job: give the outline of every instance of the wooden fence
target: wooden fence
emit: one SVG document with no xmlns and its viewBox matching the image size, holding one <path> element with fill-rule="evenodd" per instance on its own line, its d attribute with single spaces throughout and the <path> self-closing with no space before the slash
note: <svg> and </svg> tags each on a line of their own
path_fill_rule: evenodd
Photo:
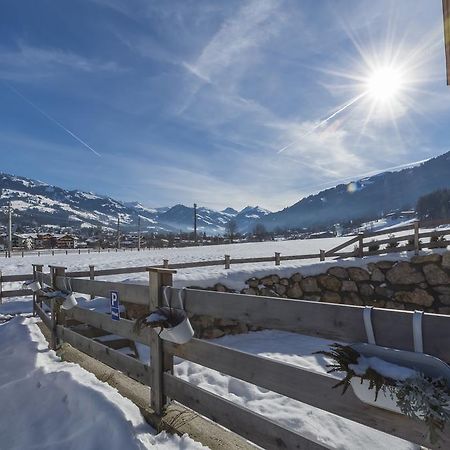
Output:
<svg viewBox="0 0 450 450">
<path fill-rule="evenodd" d="M 283 261 L 291 261 L 313 259 L 324 261 L 328 258 L 339 258 L 372 256 L 390 253 L 398 253 L 404 251 L 414 251 L 416 255 L 422 249 L 442 247 L 450 245 L 450 228 L 441 230 L 427 231 L 420 232 L 419 222 L 417 221 L 412 224 L 389 230 L 361 233 L 327 251 L 321 249 L 319 253 L 295 255 L 283 255 L 279 252 L 275 252 L 274 256 L 247 258 L 232 258 L 228 254 L 222 259 L 175 263 L 170 263 L 168 259 L 164 259 L 162 264 L 152 266 L 158 268 L 182 269 L 215 266 L 222 266 L 226 269 L 230 269 L 231 265 L 273 262 L 277 267 Z M 96 270 L 94 265 L 90 265 L 89 270 L 68 272 L 67 276 L 81 278 L 88 277 L 92 280 L 96 277 L 102 277 L 122 274 L 141 273 L 145 272 L 148 266 L 128 267 Z M 23 275 L 2 275 L 0 270 L 0 304 L 3 298 L 26 296 L 31 295 L 31 291 L 21 289 L 6 291 L 2 289 L 3 283 L 23 281 L 33 279 L 33 274 Z M 400 236 L 394 234 L 406 231 L 412 231 L 412 233 Z M 432 240 L 434 238 L 443 239 L 437 242 Z M 380 239 L 380 237 L 388 235 L 387 238 Z M 428 242 L 422 241 L 428 238 Z M 378 245 L 378 249 L 372 250 Z M 347 251 L 349 246 L 351 250 Z"/>
<path fill-rule="evenodd" d="M 292 430 L 268 418 L 176 377 L 173 372 L 173 356 L 179 357 L 280 394 L 355 422 L 418 444 L 430 446 L 425 440 L 426 428 L 422 422 L 361 403 L 350 389 L 343 397 L 338 389 L 331 389 L 337 380 L 326 374 L 313 372 L 303 368 L 225 347 L 211 342 L 194 338 L 185 345 L 177 345 L 162 341 L 153 329 L 145 328 L 138 334 L 133 329 L 134 322 L 123 318 L 117 321 L 107 314 L 77 307 L 63 313 L 55 303 L 48 305 L 51 312 L 47 314 L 43 297 L 37 297 L 34 302 L 35 311 L 51 331 L 52 337 L 51 344 L 54 349 L 63 341 L 136 380 L 151 387 L 151 406 L 157 415 L 161 415 L 166 404 L 171 399 L 235 432 L 265 449 L 319 449 L 325 447 L 303 435 L 301 430 Z M 221 319 L 243 320 L 257 326 L 347 342 L 366 342 L 366 334 L 363 322 L 363 307 L 187 289 L 185 293 L 185 308 L 189 313 L 209 315 Z M 108 297 L 112 291 L 117 292 L 121 301 L 148 306 L 151 311 L 162 305 L 162 291 L 164 286 L 172 286 L 173 269 L 148 268 L 149 285 L 138 285 L 71 278 L 70 284 L 75 292 Z M 373 326 L 379 345 L 413 351 L 412 312 L 374 308 L 373 313 Z M 150 346 L 151 357 L 149 366 L 82 335 L 69 325 L 75 321 Z M 424 352 L 450 362 L 450 316 L 425 313 L 423 317 Z M 51 267 L 50 275 L 35 269 L 35 278 L 56 288 L 68 286 L 65 268 Z M 450 448 L 450 434 L 448 428 L 439 444 L 431 448 Z M 173 288 L 172 294 L 177 295 L 179 290 Z"/>
</svg>

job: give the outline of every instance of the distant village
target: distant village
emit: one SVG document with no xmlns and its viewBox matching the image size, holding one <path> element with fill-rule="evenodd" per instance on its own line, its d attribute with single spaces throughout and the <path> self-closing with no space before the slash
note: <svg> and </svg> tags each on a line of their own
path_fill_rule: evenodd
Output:
<svg viewBox="0 0 450 450">
<path fill-rule="evenodd" d="M 256 224 L 253 230 L 248 233 L 239 233 L 234 229 L 229 228 L 221 235 L 208 235 L 204 232 L 155 233 L 149 232 L 130 232 L 118 230 L 104 229 L 100 227 L 87 231 L 61 227 L 47 227 L 37 230 L 19 226 L 12 229 L 12 251 L 23 251 L 53 249 L 108 249 L 119 248 L 126 249 L 178 247 L 183 247 L 199 245 L 212 245 L 245 242 L 258 242 L 268 240 L 312 239 L 331 237 L 355 232 L 363 224 L 349 223 L 344 225 L 336 224 L 329 229 L 276 230 L 269 232 L 262 224 Z M 416 215 L 414 210 L 392 212 L 384 216 L 386 220 L 406 220 L 413 219 Z M 6 226 L 0 224 L 0 251 L 6 250 L 8 246 L 8 231 Z M 372 222 L 365 222 L 366 230 L 371 230 Z"/>
</svg>

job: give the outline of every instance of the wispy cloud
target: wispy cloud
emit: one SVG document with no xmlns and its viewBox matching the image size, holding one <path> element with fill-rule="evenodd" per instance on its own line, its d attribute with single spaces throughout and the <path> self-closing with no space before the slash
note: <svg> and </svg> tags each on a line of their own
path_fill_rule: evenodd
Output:
<svg viewBox="0 0 450 450">
<path fill-rule="evenodd" d="M 120 72 L 126 70 L 114 61 L 102 61 L 85 57 L 70 51 L 65 51 L 59 48 L 48 48 L 31 46 L 20 40 L 14 50 L 0 47 L 0 58 L 2 61 L 2 66 L 0 69 L 0 77 L 6 79 L 17 81 L 31 80 L 35 78 L 49 77 L 61 75 L 61 70 L 89 73 L 114 72 Z"/>
</svg>

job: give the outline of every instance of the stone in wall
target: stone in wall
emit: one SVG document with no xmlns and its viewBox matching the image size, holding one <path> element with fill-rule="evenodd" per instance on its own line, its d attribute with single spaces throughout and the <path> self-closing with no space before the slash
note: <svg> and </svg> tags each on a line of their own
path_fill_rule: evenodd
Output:
<svg viewBox="0 0 450 450">
<path fill-rule="evenodd" d="M 426 291 L 422 289 L 417 288 L 412 291 L 400 291 L 394 294 L 395 300 L 404 303 L 410 303 L 421 306 L 428 307 L 432 306 L 434 302 L 434 298 Z"/>
<path fill-rule="evenodd" d="M 357 282 L 370 280 L 370 276 L 368 272 L 365 270 L 361 268 L 357 267 L 352 267 L 348 268 L 348 270 L 349 275 L 350 279 Z"/>
<path fill-rule="evenodd" d="M 359 290 L 360 294 L 364 297 L 371 297 L 374 293 L 374 286 L 368 283 L 361 283 L 359 286 Z"/>
<path fill-rule="evenodd" d="M 377 267 L 376 267 L 371 271 L 370 276 L 371 281 L 383 283 L 385 280 L 385 276 L 381 270 Z"/>
<path fill-rule="evenodd" d="M 342 292 L 358 292 L 358 288 L 356 282 L 351 280 L 343 280 L 342 282 L 342 286 L 341 288 Z"/>
<path fill-rule="evenodd" d="M 293 299 L 301 299 L 303 296 L 303 292 L 301 288 L 299 283 L 294 283 L 287 291 L 287 297 Z"/>
<path fill-rule="evenodd" d="M 401 285 L 405 285 L 418 284 L 426 280 L 425 279 L 424 275 L 418 270 L 413 267 L 407 262 L 397 262 L 386 274 L 386 279 L 392 284 Z"/>
<path fill-rule="evenodd" d="M 342 300 L 339 294 L 335 292 L 331 291 L 325 291 L 322 295 L 322 300 L 323 302 L 332 303 L 341 303 Z"/>
<path fill-rule="evenodd" d="M 447 270 L 449 270 L 450 268 L 450 252 L 447 252 L 442 255 L 442 267 Z"/>
<path fill-rule="evenodd" d="M 288 281 L 292 282 L 293 283 L 297 283 L 301 282 L 302 278 L 303 278 L 301 274 L 297 272 L 292 275 Z"/>
<path fill-rule="evenodd" d="M 353 292 L 344 292 L 343 295 L 342 303 L 347 304 L 361 306 L 365 305 L 363 301 L 357 293 Z"/>
<path fill-rule="evenodd" d="M 327 272 L 328 274 L 333 276 L 342 280 L 347 280 L 349 277 L 348 273 L 346 269 L 342 267 L 337 266 L 335 267 L 331 267 Z"/>
<path fill-rule="evenodd" d="M 313 293 L 322 292 L 317 283 L 317 280 L 313 277 L 308 277 L 303 279 L 302 278 L 301 285 L 302 288 L 305 293 Z"/>
<path fill-rule="evenodd" d="M 334 276 L 327 274 L 328 275 L 323 274 L 325 275 L 318 275 L 317 279 L 320 285 L 321 286 L 325 289 L 335 292 L 339 292 L 341 288 L 342 284 L 341 280 L 340 280 Z"/>
<path fill-rule="evenodd" d="M 434 264 L 427 264 L 423 266 L 423 271 L 425 275 L 426 281 L 431 285 L 443 285 L 449 283 L 449 277 L 438 265 Z"/>
</svg>

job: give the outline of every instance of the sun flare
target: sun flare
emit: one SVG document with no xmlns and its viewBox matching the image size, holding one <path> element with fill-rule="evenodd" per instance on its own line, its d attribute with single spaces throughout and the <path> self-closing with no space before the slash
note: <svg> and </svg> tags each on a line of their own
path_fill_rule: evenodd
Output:
<svg viewBox="0 0 450 450">
<path fill-rule="evenodd" d="M 386 67 L 377 70 L 367 79 L 367 91 L 374 100 L 381 102 L 386 102 L 395 98 L 401 90 L 403 86 L 403 80 L 400 72 L 394 68 L 390 67 Z"/>
</svg>

